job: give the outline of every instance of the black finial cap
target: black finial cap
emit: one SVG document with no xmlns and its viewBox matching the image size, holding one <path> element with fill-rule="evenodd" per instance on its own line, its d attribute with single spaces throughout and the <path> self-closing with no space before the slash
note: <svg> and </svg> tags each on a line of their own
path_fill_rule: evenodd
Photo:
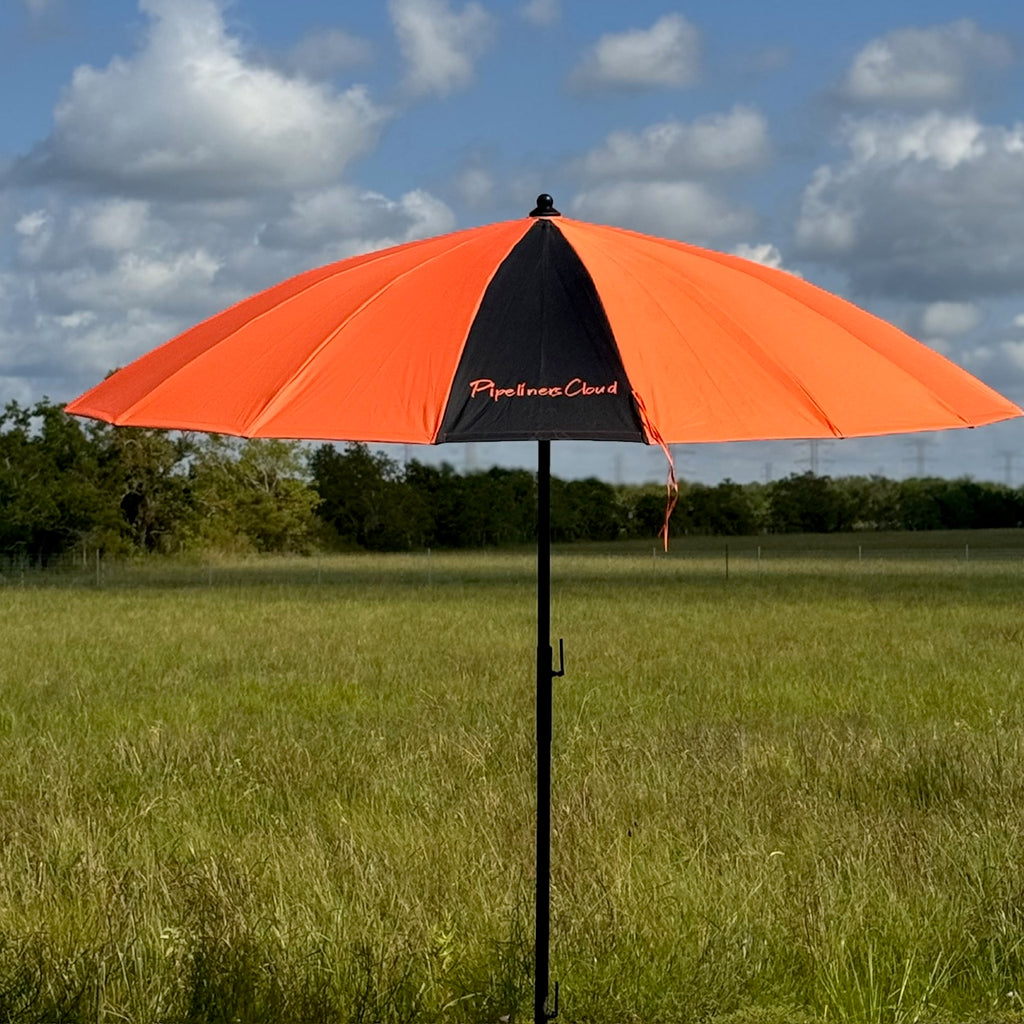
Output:
<svg viewBox="0 0 1024 1024">
<path fill-rule="evenodd" d="M 560 216 L 560 212 L 554 207 L 554 202 L 551 195 L 545 193 L 538 196 L 536 202 L 536 208 L 528 216 L 535 217 Z"/>
</svg>

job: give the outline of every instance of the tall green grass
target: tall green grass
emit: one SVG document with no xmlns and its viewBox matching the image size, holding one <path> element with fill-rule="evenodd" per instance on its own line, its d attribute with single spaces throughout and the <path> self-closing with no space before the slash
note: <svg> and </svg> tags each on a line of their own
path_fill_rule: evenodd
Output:
<svg viewBox="0 0 1024 1024">
<path fill-rule="evenodd" d="M 0 1021 L 493 1021 L 531 1017 L 534 775 L 534 563 L 530 554 L 433 555 L 191 566 L 153 564 L 50 586 L 39 576 L 0 588 Z M 718 552 L 622 555 L 600 551 L 554 558 L 554 630 L 566 640 L 567 676 L 556 681 L 553 816 L 552 965 L 567 1021 L 891 1022 L 1024 1021 L 1024 563 L 737 560 L 726 581 Z"/>
</svg>

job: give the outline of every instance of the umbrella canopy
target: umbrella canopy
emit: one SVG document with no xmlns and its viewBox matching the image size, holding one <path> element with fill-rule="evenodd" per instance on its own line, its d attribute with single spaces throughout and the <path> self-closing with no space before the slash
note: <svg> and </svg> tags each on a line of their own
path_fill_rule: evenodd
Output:
<svg viewBox="0 0 1024 1024">
<path fill-rule="evenodd" d="M 529 217 L 401 245 L 310 270 L 220 312 L 114 374 L 65 407 L 68 412 L 125 425 L 206 431 L 244 436 L 414 443 L 537 439 L 538 443 L 537 752 L 537 860 L 534 1021 L 541 1024 L 559 1012 L 548 1008 L 552 679 L 557 676 L 550 640 L 549 442 L 561 438 L 659 443 L 854 436 L 976 426 L 1023 414 L 1017 406 L 897 328 L 793 275 L 719 252 L 562 217 L 546 194 Z"/>
<path fill-rule="evenodd" d="M 412 443 L 570 438 L 665 443 L 763 439 L 841 437 L 975 426 L 1019 415 L 1022 410 L 936 353 L 873 315 L 791 274 L 723 253 L 558 216 L 548 197 L 541 197 L 534 215 L 357 256 L 298 275 L 215 315 L 110 377 L 68 405 L 67 411 L 126 425 L 188 429 L 246 436 Z"/>
</svg>

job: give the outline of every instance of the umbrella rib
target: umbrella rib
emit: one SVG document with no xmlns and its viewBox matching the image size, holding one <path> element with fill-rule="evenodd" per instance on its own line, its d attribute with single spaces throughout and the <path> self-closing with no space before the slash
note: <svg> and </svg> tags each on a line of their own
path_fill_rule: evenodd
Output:
<svg viewBox="0 0 1024 1024">
<path fill-rule="evenodd" d="M 426 260 L 419 262 L 401 274 L 389 279 L 368 297 L 326 336 L 288 377 L 277 391 L 250 420 L 248 426 L 251 431 L 259 430 L 278 410 L 281 405 L 288 400 L 287 393 L 317 358 L 358 315 L 375 302 L 399 282 L 428 265 L 455 252 L 471 243 L 472 239 L 468 238 L 454 246 L 447 248 Z M 479 290 L 478 306 L 487 285 Z M 497 260 L 492 268 L 491 277 L 501 261 Z M 470 324 L 475 315 L 469 317 Z M 377 366 L 383 366 L 382 359 Z M 456 357 L 455 365 L 459 364 Z"/>
<path fill-rule="evenodd" d="M 724 328 L 731 338 L 741 342 L 746 350 L 763 364 L 767 363 L 783 377 L 790 390 L 795 392 L 805 403 L 834 437 L 843 437 L 842 433 L 804 385 L 788 370 L 771 357 L 742 326 L 737 323 L 720 305 L 712 300 L 699 288 L 685 281 L 680 287 Z M 675 321 L 666 308 L 650 291 L 642 280 L 625 268 L 609 249 L 597 238 L 594 243 L 599 245 L 605 256 L 619 268 L 620 273 L 631 278 L 637 287 L 644 291 L 662 313 L 667 321 L 675 325 Z M 705 363 L 691 346 L 690 352 L 702 367 Z M 719 389 L 722 399 L 728 402 L 728 396 Z M 685 339 L 683 332 L 678 330 L 679 337 Z"/>
</svg>

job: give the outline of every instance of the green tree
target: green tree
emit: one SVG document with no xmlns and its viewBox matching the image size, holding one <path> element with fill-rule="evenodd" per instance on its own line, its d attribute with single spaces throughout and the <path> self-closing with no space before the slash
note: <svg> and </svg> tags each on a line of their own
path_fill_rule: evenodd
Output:
<svg viewBox="0 0 1024 1024">
<path fill-rule="evenodd" d="M 626 513 L 613 486 L 594 478 L 564 481 L 553 477 L 551 491 L 552 512 L 551 516 L 552 538 L 557 541 L 608 541 L 616 539 L 625 531 Z"/>
<path fill-rule="evenodd" d="M 690 529 L 697 533 L 738 536 L 756 533 L 759 525 L 754 505 L 747 490 L 738 484 L 728 479 L 713 487 L 695 484 L 688 488 L 683 502 Z"/>
<path fill-rule="evenodd" d="M 102 454 L 78 420 L 66 415 L 61 408 L 45 399 L 28 408 L 10 402 L 0 414 L 0 550 L 45 560 L 103 530 L 116 532 L 123 522 L 116 506 L 103 491 Z"/>
<path fill-rule="evenodd" d="M 834 486 L 831 478 L 808 473 L 796 474 L 769 484 L 769 531 L 778 533 L 795 532 L 820 533 L 835 532 L 850 529 L 855 519 L 855 514 L 842 492 Z"/>
<path fill-rule="evenodd" d="M 307 456 L 300 442 L 270 439 L 245 440 L 210 434 L 194 455 L 191 468 L 191 488 L 196 514 L 196 538 L 201 543 L 229 549 L 251 549 L 259 552 L 306 553 L 313 549 L 316 532 L 315 510 L 320 498 L 308 481 Z"/>
<path fill-rule="evenodd" d="M 314 488 L 319 498 L 318 515 L 333 530 L 335 543 L 377 550 L 403 550 L 428 544 L 432 529 L 431 516 L 420 492 L 406 485 L 400 466 L 382 453 L 372 452 L 366 445 L 352 443 L 342 451 L 329 444 L 318 446 L 311 455 L 309 463 Z"/>
<path fill-rule="evenodd" d="M 195 452 L 196 440 L 190 435 L 146 428 L 118 427 L 93 421 L 89 427 L 90 437 L 97 450 L 100 468 L 100 485 L 120 514 L 117 531 L 135 551 L 174 551 L 190 530 L 193 512 L 186 461 Z"/>
<path fill-rule="evenodd" d="M 878 475 L 846 477 L 834 480 L 833 484 L 843 496 L 843 500 L 850 509 L 854 528 L 874 530 L 896 530 L 901 528 L 900 495 L 900 484 Z"/>
</svg>

